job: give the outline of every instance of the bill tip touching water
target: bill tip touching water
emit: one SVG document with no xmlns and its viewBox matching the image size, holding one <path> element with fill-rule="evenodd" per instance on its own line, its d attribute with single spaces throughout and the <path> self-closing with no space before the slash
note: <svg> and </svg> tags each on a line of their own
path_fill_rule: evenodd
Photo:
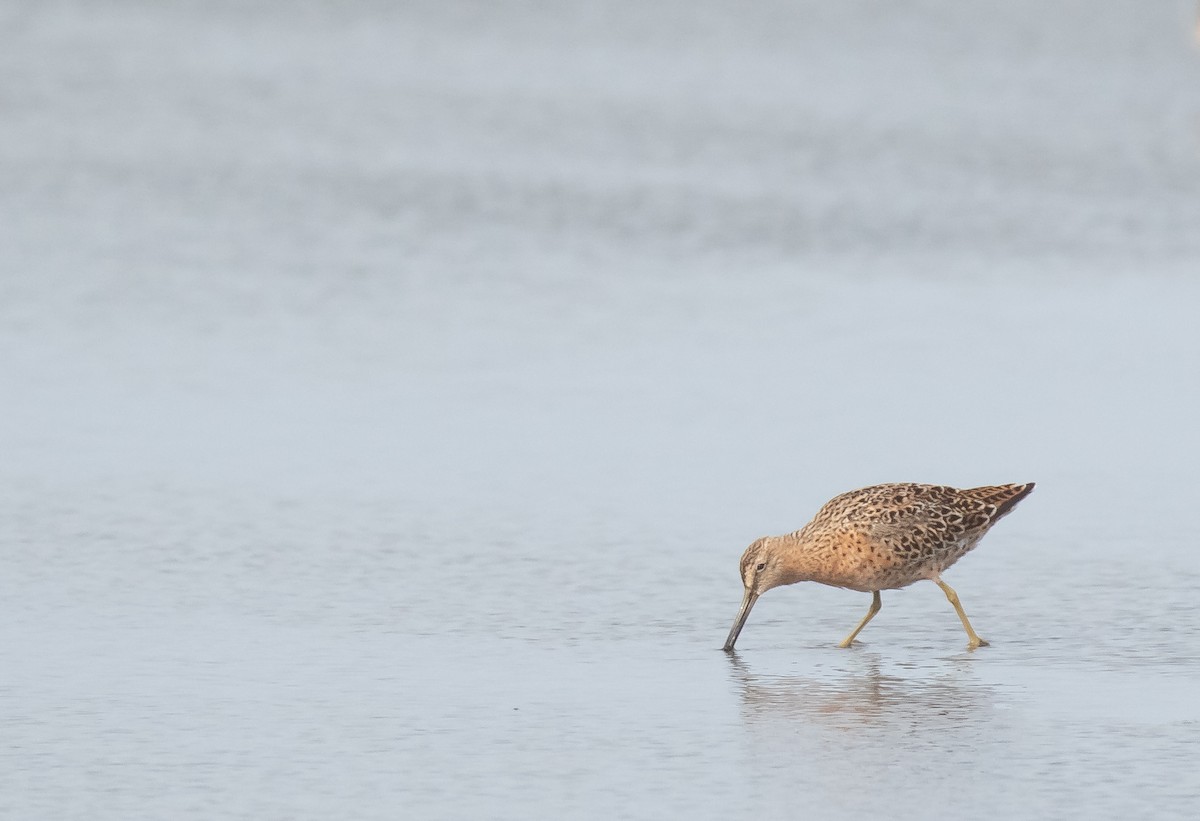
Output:
<svg viewBox="0 0 1200 821">
<path fill-rule="evenodd" d="M 872 604 L 866 616 L 838 646 L 847 648 L 882 607 L 880 590 L 902 588 L 926 578 L 942 588 L 966 630 L 970 650 L 988 644 L 974 630 L 954 590 L 939 578 L 942 573 L 975 547 L 992 526 L 1034 490 L 1034 482 L 960 489 L 937 485 L 901 483 L 875 485 L 836 496 L 824 505 L 803 529 L 784 535 L 759 538 L 746 549 L 739 564 L 745 595 L 723 649 L 731 652 L 758 597 L 771 588 L 808 580 L 872 594 Z"/>
</svg>

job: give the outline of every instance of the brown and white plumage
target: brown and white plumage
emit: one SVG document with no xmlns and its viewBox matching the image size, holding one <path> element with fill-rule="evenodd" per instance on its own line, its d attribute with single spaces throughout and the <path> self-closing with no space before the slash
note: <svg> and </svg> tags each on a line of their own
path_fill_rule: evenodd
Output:
<svg viewBox="0 0 1200 821">
<path fill-rule="evenodd" d="M 945 486 L 905 483 L 876 485 L 842 494 L 828 501 L 805 527 L 793 533 L 758 539 L 744 552 L 740 568 L 746 594 L 724 649 L 731 650 L 758 595 L 774 587 L 808 580 L 874 594 L 871 611 L 841 646 L 848 646 L 881 606 L 879 591 L 904 587 L 924 578 L 936 582 L 944 591 L 961 618 L 972 648 L 987 644 L 975 634 L 952 589 L 941 580 L 939 575 L 977 545 L 990 528 L 1035 488 L 1033 483 L 981 487 L 961 490 Z"/>
</svg>

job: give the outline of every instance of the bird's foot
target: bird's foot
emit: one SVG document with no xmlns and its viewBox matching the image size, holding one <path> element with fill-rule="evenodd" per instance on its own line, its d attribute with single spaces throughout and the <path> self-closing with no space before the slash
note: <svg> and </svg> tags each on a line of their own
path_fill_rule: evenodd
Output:
<svg viewBox="0 0 1200 821">
<path fill-rule="evenodd" d="M 968 649 L 973 650 L 983 646 L 990 646 L 989 642 L 975 635 L 968 643 Z"/>
</svg>

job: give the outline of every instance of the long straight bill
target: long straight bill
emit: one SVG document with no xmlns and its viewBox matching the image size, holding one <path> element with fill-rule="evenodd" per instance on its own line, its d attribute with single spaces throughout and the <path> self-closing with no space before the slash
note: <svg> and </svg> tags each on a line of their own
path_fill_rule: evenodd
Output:
<svg viewBox="0 0 1200 821">
<path fill-rule="evenodd" d="M 759 595 L 748 589 L 745 592 L 741 607 L 731 629 L 723 649 L 727 651 L 733 650 L 737 639 Z"/>
</svg>

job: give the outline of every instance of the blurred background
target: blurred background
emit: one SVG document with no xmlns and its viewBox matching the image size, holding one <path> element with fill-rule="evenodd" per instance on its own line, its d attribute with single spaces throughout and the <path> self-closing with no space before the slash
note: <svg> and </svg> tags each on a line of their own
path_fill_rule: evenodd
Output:
<svg viewBox="0 0 1200 821">
<path fill-rule="evenodd" d="M 1200 684 L 1199 561 L 1187 522 L 1200 480 L 1200 51 L 1192 2 L 664 2 L 10 2 L 0 3 L 0 647 L 4 659 L 0 805 L 19 817 L 319 817 L 608 816 L 785 816 L 797 784 L 820 816 L 1090 812 L 1190 817 L 1200 795 L 1195 684 Z M 717 651 L 741 595 L 736 559 L 754 537 L 797 529 L 834 493 L 885 480 L 974 485 L 1033 480 L 1039 488 L 950 578 L 993 652 L 965 656 L 958 624 L 933 586 L 888 598 L 860 653 L 830 649 L 866 611 L 865 596 L 822 588 L 774 592 L 754 611 L 735 667 Z M 908 762 L 926 774 L 918 785 L 897 774 L 867 790 L 847 777 Z M 913 704 L 939 723 L 914 725 Z"/>
</svg>

